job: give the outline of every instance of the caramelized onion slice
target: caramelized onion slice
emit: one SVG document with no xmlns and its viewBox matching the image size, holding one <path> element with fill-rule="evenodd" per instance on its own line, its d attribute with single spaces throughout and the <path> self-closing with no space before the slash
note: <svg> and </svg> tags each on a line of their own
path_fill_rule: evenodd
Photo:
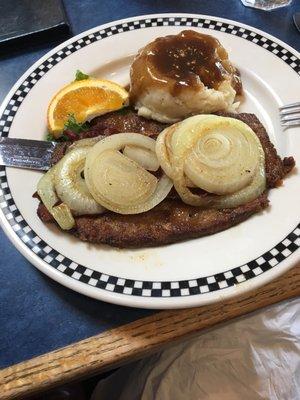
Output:
<svg viewBox="0 0 300 400">
<path fill-rule="evenodd" d="M 118 151 L 114 150 L 107 150 L 100 153 L 96 159 L 92 170 L 86 175 L 90 191 L 96 201 L 112 211 L 116 211 L 122 213 L 127 213 L 144 203 L 153 195 L 157 185 L 157 179 L 134 161 L 125 156 Z"/>
<path fill-rule="evenodd" d="M 216 196 L 213 202 L 213 206 L 216 208 L 232 208 L 246 203 L 255 199 L 263 193 L 266 187 L 266 177 L 265 172 L 264 157 L 261 158 L 259 165 L 253 178 L 249 185 L 234 193 L 226 196 Z"/>
<path fill-rule="evenodd" d="M 66 153 L 67 153 L 76 148 L 86 147 L 90 147 L 94 145 L 99 141 L 103 139 L 106 136 L 100 135 L 96 137 L 82 139 L 74 142 L 73 144 L 68 147 Z"/>
<path fill-rule="evenodd" d="M 54 218 L 58 223 L 63 230 L 68 230 L 72 229 L 75 225 L 75 221 L 72 214 L 70 208 L 64 203 L 62 203 L 58 205 L 53 207 L 51 212 Z"/>
<path fill-rule="evenodd" d="M 228 195 L 219 196 L 215 195 L 215 196 L 210 195 L 202 196 L 197 195 L 191 192 L 189 188 L 179 182 L 174 182 L 174 186 L 181 198 L 185 203 L 190 205 L 197 206 L 205 208 L 216 208 L 218 209 L 233 208 L 246 203 L 255 199 L 265 191 L 266 185 L 266 177 L 265 172 L 264 161 L 260 161 L 259 166 L 250 184 L 242 189 L 232 194 Z"/>
<path fill-rule="evenodd" d="M 101 205 L 97 203 L 89 192 L 84 179 L 83 174 L 86 156 L 90 149 L 90 146 L 77 147 L 65 155 L 56 166 L 56 171 L 54 177 L 54 181 L 56 192 L 61 201 L 62 201 L 68 205 L 74 215 L 95 214 L 103 213 L 105 210 Z"/>
<path fill-rule="evenodd" d="M 135 161 L 141 166 L 145 169 L 149 171 L 157 171 L 159 167 L 160 166 L 156 155 L 155 152 L 139 147 L 130 145 L 126 145 L 123 150 L 123 154 L 129 158 Z"/>
<path fill-rule="evenodd" d="M 223 118 L 218 116 L 207 114 L 197 115 L 186 119 L 181 122 L 176 124 L 174 131 L 172 126 L 165 129 L 171 129 L 171 135 L 167 135 L 166 143 L 170 154 L 172 158 L 172 163 L 181 158 L 185 157 L 187 152 L 190 151 L 195 144 L 197 140 L 198 134 L 206 127 L 210 126 L 211 123 Z"/>
<path fill-rule="evenodd" d="M 199 115 L 188 118 L 179 123 L 176 123 L 165 129 L 158 135 L 156 142 L 156 154 L 160 164 L 165 173 L 172 179 L 175 172 L 174 166 L 179 160 L 183 158 L 186 152 L 191 148 L 195 141 L 193 134 L 195 132 L 202 126 L 204 121 L 216 118 L 216 116 L 203 114 L 204 115 Z"/>
<path fill-rule="evenodd" d="M 149 137 L 136 133 L 131 133 L 127 132 L 123 133 L 114 134 L 105 138 L 94 145 L 89 155 L 89 158 L 93 157 L 93 153 L 96 154 L 103 151 L 108 150 L 121 150 L 127 145 L 135 146 L 155 152 L 155 140 Z"/>
<path fill-rule="evenodd" d="M 173 179 L 175 188 L 184 202 L 191 205 L 203 207 L 229 208 L 243 204 L 255 198 L 266 189 L 264 162 L 264 152 L 259 140 L 251 128 L 242 122 L 235 119 L 209 115 L 201 115 L 192 117 L 166 129 L 159 135 L 156 148 L 158 158 L 164 171 Z M 194 186 L 209 192 L 205 195 L 196 195 L 188 188 Z"/>
<path fill-rule="evenodd" d="M 165 130 L 161 132 L 157 138 L 156 143 L 156 152 L 157 158 L 161 167 L 166 174 L 171 178 L 172 178 L 173 169 L 170 157 L 170 153 L 168 145 L 168 138 L 172 135 L 172 131 L 167 128 Z"/>
<path fill-rule="evenodd" d="M 49 212 L 54 218 L 60 227 L 64 230 L 69 230 L 73 228 L 75 224 L 75 221 L 68 206 L 63 203 L 56 205 L 59 201 L 54 186 L 54 178 L 56 170 L 56 166 L 54 166 L 45 174 L 41 178 L 38 183 L 37 188 L 37 192 L 41 200 Z"/>
<path fill-rule="evenodd" d="M 136 214 L 150 210 L 164 199 L 172 188 L 172 181 L 164 175 L 159 181 L 135 161 L 119 152 L 127 146 L 134 146 L 146 150 L 154 152 L 155 148 L 155 140 L 136 133 L 121 133 L 106 138 L 94 146 L 89 152 L 87 156 L 84 171 L 86 183 L 89 191 L 97 202 L 112 211 L 123 214 Z"/>
<path fill-rule="evenodd" d="M 257 137 L 253 134 L 252 130 L 246 128 L 245 124 L 236 124 L 231 122 L 223 125 L 221 120 L 211 124 L 211 129 L 205 130 L 197 135 L 196 142 L 192 149 L 186 157 L 184 170 L 186 175 L 194 184 L 211 193 L 222 195 L 234 193 L 250 184 L 256 171 L 259 160 L 259 152 L 261 146 Z"/>
</svg>

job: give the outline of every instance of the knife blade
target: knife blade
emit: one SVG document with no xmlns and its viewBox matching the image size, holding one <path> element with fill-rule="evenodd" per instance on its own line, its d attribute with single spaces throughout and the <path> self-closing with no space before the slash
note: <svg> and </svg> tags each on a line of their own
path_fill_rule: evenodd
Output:
<svg viewBox="0 0 300 400">
<path fill-rule="evenodd" d="M 59 143 L 54 142 L 23 139 L 7 138 L 0 138 L 0 165 L 5 166 L 15 167 L 39 170 L 48 170 L 51 166 L 51 158 L 54 150 Z"/>
</svg>

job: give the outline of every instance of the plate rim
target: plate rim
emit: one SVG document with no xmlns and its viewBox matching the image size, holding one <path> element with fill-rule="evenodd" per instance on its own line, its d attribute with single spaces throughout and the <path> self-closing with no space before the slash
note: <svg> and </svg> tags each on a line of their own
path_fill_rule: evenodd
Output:
<svg viewBox="0 0 300 400">
<path fill-rule="evenodd" d="M 35 266 L 41 271 L 56 281 L 78 292 L 94 298 L 112 303 L 128 306 L 147 308 L 178 308 L 196 306 L 211 303 L 243 293 L 260 286 L 272 280 L 294 266 L 298 259 L 296 250 L 287 258 L 280 262 L 275 266 L 259 275 L 259 279 L 250 278 L 244 282 L 240 283 L 235 286 L 230 286 L 223 290 L 219 289 L 215 291 L 184 296 L 164 297 L 153 297 L 139 296 L 123 293 L 111 292 L 106 289 L 96 288 L 85 283 L 78 281 L 58 270 L 37 256 L 21 239 L 12 228 L 1 208 L 0 218 L 0 222 L 5 233 L 16 248 Z M 142 15 L 114 21 L 92 28 L 77 35 L 71 38 L 52 49 L 39 59 L 29 68 L 25 72 L 16 82 L 6 96 L 0 108 L 0 117 L 2 115 L 12 97 L 23 82 L 41 65 L 53 55 L 70 44 L 75 42 L 84 37 L 111 27 L 129 22 L 163 18 L 172 19 L 192 18 L 211 21 L 220 22 L 249 30 L 269 39 L 275 43 L 290 51 L 296 58 L 300 58 L 299 52 L 281 40 L 261 30 L 234 20 L 199 14 L 179 13 L 165 13 L 161 14 L 156 14 Z M 181 25 L 177 25 L 183 27 L 192 28 L 194 26 Z M 295 229 L 299 229 L 299 224 Z"/>
</svg>

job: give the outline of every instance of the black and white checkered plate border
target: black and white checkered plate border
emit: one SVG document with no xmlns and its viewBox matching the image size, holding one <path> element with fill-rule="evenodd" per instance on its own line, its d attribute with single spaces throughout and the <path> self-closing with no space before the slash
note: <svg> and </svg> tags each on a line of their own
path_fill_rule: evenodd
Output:
<svg viewBox="0 0 300 400">
<path fill-rule="evenodd" d="M 24 219 L 16 206 L 8 185 L 5 168 L 0 166 L 0 209 L 16 234 L 25 245 L 42 260 L 52 267 L 71 278 L 91 286 L 109 291 L 126 295 L 149 297 L 172 297 L 198 295 L 220 290 L 251 279 L 273 268 L 292 254 L 300 247 L 300 224 L 280 242 L 271 249 L 256 259 L 245 264 L 222 273 L 190 280 L 172 281 L 139 281 L 112 276 L 98 272 L 76 263 L 52 248 L 35 233 Z M 201 27 L 228 33 L 252 42 L 264 48 L 281 59 L 300 76 L 300 59 L 281 45 L 251 30 L 213 19 L 209 19 L 186 17 L 165 17 L 159 18 L 151 17 L 122 23 L 95 31 L 74 41 L 58 51 L 43 62 L 21 83 L 10 99 L 1 117 L 0 124 L 1 136 L 4 137 L 9 135 L 11 125 L 20 105 L 39 79 L 53 67 L 71 54 L 92 43 L 126 31 L 144 29 L 149 27 L 166 26 Z"/>
</svg>

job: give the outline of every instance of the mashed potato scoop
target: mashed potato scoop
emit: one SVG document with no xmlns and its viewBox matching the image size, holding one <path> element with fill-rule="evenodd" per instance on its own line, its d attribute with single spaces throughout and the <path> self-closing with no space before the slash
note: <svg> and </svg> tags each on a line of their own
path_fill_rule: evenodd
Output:
<svg viewBox="0 0 300 400">
<path fill-rule="evenodd" d="M 159 38 L 150 43 L 140 50 L 131 67 L 131 74 L 130 101 L 138 111 L 138 115 L 164 122 L 173 123 L 195 114 L 204 113 L 212 113 L 220 110 L 231 112 L 237 108 L 236 95 L 241 93 L 242 86 L 238 71 L 229 60 L 228 55 L 225 49 L 215 37 L 190 30 L 186 30 L 178 34 Z"/>
</svg>

